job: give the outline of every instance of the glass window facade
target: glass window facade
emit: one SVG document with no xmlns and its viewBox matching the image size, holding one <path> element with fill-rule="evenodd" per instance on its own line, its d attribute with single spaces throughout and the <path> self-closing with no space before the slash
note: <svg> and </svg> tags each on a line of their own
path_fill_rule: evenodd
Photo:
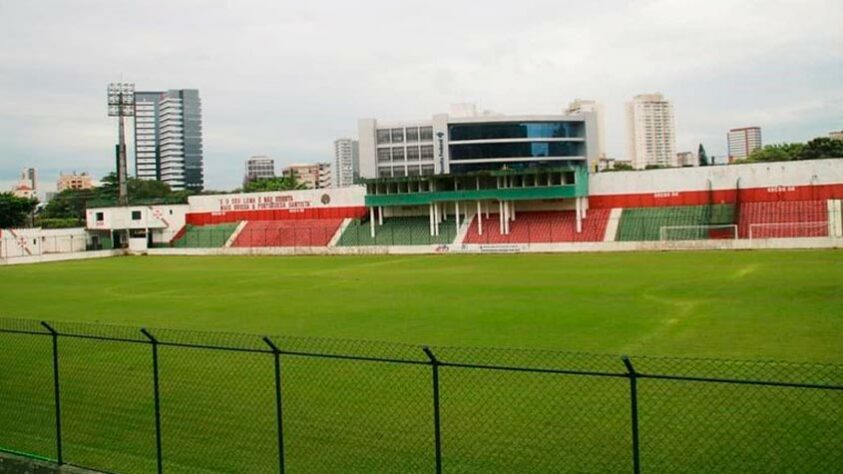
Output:
<svg viewBox="0 0 843 474">
<path fill-rule="evenodd" d="M 393 161 L 404 161 L 404 148 L 402 147 L 393 147 L 392 150 L 392 157 Z"/>
<path fill-rule="evenodd" d="M 406 128 L 406 141 L 409 142 L 417 142 L 419 138 L 419 131 L 418 127 L 410 127 Z"/>
<path fill-rule="evenodd" d="M 386 143 L 390 143 L 390 130 L 386 129 L 381 129 L 377 130 L 377 143 L 380 144 Z"/>
<path fill-rule="evenodd" d="M 407 161 L 418 161 L 420 157 L 420 151 L 418 146 L 409 146 L 407 149 Z"/>
<path fill-rule="evenodd" d="M 488 143 L 449 146 L 451 160 L 485 159 L 502 158 L 516 158 L 565 157 L 583 156 L 585 149 L 584 144 L 579 142 L 517 142 L 513 143 Z"/>
<path fill-rule="evenodd" d="M 390 149 L 388 148 L 380 148 L 377 150 L 378 156 L 378 161 L 379 163 L 384 162 L 389 162 L 391 159 L 390 153 Z"/>
<path fill-rule="evenodd" d="M 420 127 L 419 131 L 420 137 L 420 141 L 432 141 L 433 139 L 433 131 L 432 127 L 428 126 L 424 127 Z"/>
<path fill-rule="evenodd" d="M 391 134 L 392 142 L 395 143 L 403 143 L 404 141 L 404 136 L 403 129 L 401 128 L 394 128 L 396 129 L 392 129 Z"/>
<path fill-rule="evenodd" d="M 484 171 L 492 171 L 506 169 L 513 170 L 517 170 L 551 168 L 556 168 L 568 165 L 572 166 L 581 165 L 583 162 L 577 162 L 543 161 L 525 161 L 521 162 L 507 162 L 485 163 L 456 163 L 452 162 L 450 165 L 450 173 L 455 174 L 460 174 Z"/>
<path fill-rule="evenodd" d="M 421 146 L 421 159 L 424 160 L 432 160 L 434 157 L 434 149 L 432 145 L 429 145 L 425 146 Z"/>
<path fill-rule="evenodd" d="M 515 122 L 513 123 L 458 124 L 449 125 L 449 141 L 503 139 L 550 138 L 585 138 L 584 122 Z"/>
</svg>

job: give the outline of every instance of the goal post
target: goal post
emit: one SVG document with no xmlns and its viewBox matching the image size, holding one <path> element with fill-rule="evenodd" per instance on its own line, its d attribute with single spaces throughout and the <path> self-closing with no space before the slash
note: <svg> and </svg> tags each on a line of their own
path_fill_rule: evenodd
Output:
<svg viewBox="0 0 843 474">
<path fill-rule="evenodd" d="M 710 225 L 691 225 L 661 226 L 659 230 L 660 241 L 702 240 L 717 239 L 738 239 L 738 226 L 734 224 L 712 224 Z"/>
<path fill-rule="evenodd" d="M 754 223 L 749 225 L 748 234 L 749 239 L 787 238 L 806 237 L 823 237 L 829 235 L 829 223 L 826 221 L 812 221 L 808 222 L 774 223 Z"/>
</svg>

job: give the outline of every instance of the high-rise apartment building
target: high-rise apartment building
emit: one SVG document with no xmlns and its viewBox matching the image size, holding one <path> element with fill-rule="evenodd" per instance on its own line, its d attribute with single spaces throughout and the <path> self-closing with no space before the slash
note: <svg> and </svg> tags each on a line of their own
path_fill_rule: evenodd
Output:
<svg viewBox="0 0 843 474">
<path fill-rule="evenodd" d="M 134 121 L 135 153 L 135 175 L 138 179 L 151 180 L 160 180 L 160 176 L 158 128 L 159 115 L 158 114 L 161 92 L 135 92 L 135 117 Z"/>
<path fill-rule="evenodd" d="M 594 112 L 596 124 L 597 146 L 595 152 L 599 160 L 606 158 L 605 149 L 605 133 L 604 110 L 602 104 L 593 100 L 588 100 L 576 99 L 569 104 L 565 114 L 568 115 L 580 115 L 586 112 Z"/>
<path fill-rule="evenodd" d="M 332 173 L 332 181 L 333 187 L 345 187 L 353 185 L 355 180 L 359 175 L 359 161 L 358 142 L 349 138 L 342 138 L 334 141 L 334 159 Z"/>
<path fill-rule="evenodd" d="M 163 92 L 135 92 L 135 168 L 136 176 L 141 179 L 158 179 L 168 184 L 174 190 L 201 190 L 204 185 L 201 106 L 198 90 L 192 89 L 182 89 Z"/>
<path fill-rule="evenodd" d="M 93 187 L 91 176 L 84 172 L 80 174 L 74 172 L 71 174 L 67 174 L 61 173 L 56 183 L 56 188 L 57 192 L 61 192 L 65 190 L 81 190 L 92 189 Z"/>
<path fill-rule="evenodd" d="M 627 153 L 633 167 L 637 169 L 643 169 L 649 166 L 659 166 L 668 167 L 677 166 L 677 158 L 675 148 L 675 125 L 674 110 L 672 104 L 659 93 L 636 95 L 632 101 L 626 104 L 627 138 Z"/>
<path fill-rule="evenodd" d="M 743 159 L 748 157 L 753 151 L 762 148 L 761 130 L 760 127 L 748 127 L 732 129 L 728 132 L 727 138 L 728 144 L 728 160 L 730 163 L 737 159 Z"/>
<path fill-rule="evenodd" d="M 274 160 L 267 156 L 253 156 L 246 161 L 244 180 L 244 185 L 250 182 L 262 179 L 269 179 L 275 177 L 275 167 Z"/>
</svg>

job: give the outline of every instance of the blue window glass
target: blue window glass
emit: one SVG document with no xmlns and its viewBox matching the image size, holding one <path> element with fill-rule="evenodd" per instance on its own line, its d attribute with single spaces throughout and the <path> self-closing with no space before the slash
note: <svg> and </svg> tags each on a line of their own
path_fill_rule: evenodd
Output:
<svg viewBox="0 0 843 474">
<path fill-rule="evenodd" d="M 521 138 L 584 138 L 584 122 L 514 122 L 512 123 L 457 124 L 449 125 L 449 141 Z"/>
<path fill-rule="evenodd" d="M 454 161 L 472 159 L 515 158 L 563 157 L 583 156 L 585 144 L 578 142 L 517 142 L 515 143 L 490 143 L 455 145 L 450 145 L 450 160 Z"/>
<path fill-rule="evenodd" d="M 511 170 L 544 169 L 548 169 L 559 168 L 569 166 L 582 166 L 582 162 L 554 161 L 527 161 L 521 162 L 518 161 L 514 162 L 475 163 L 456 163 L 452 162 L 450 165 L 450 174 L 461 174 L 485 171 L 493 171 L 506 169 Z"/>
</svg>

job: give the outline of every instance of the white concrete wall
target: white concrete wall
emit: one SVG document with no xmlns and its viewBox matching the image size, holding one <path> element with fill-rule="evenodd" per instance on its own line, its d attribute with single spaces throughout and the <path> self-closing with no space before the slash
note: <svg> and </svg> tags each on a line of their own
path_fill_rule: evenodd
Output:
<svg viewBox="0 0 843 474">
<path fill-rule="evenodd" d="M 46 254 L 41 255 L 12 258 L 0 258 L 0 265 L 14 265 L 42 263 L 75 260 L 79 260 L 112 257 L 126 254 L 121 250 L 102 250 L 98 251 L 93 251 L 66 253 Z"/>
<path fill-rule="evenodd" d="M 322 247 L 272 247 L 250 248 L 162 248 L 148 249 L 142 253 L 150 255 L 318 255 L 429 254 L 462 253 L 476 254 L 481 253 L 550 253 L 573 252 L 606 252 L 716 250 L 811 249 L 843 249 L 843 238 L 817 237 L 809 238 L 758 239 L 684 241 L 552 243 L 540 244 L 464 244 L 401 246 Z"/>
<path fill-rule="evenodd" d="M 741 188 L 763 188 L 779 186 L 795 186 L 837 184 L 843 183 L 843 159 L 828 159 L 788 162 L 782 162 L 687 168 L 679 168 L 638 171 L 607 172 L 591 174 L 589 178 L 589 195 L 609 195 L 706 190 L 710 179 L 712 189 L 734 189 L 739 178 Z"/>
<path fill-rule="evenodd" d="M 35 256 L 45 254 L 79 252 L 85 251 L 89 239 L 87 231 L 83 228 L 50 229 L 28 228 L 26 229 L 12 229 L 0 230 L 0 258 L 11 258 Z"/>
<path fill-rule="evenodd" d="M 4 229 L 0 230 L 0 258 L 11 258 L 27 256 L 36 256 L 42 254 L 41 228 L 25 228 L 23 229 Z"/>
<path fill-rule="evenodd" d="M 188 199 L 191 213 L 240 211 L 274 210 L 278 209 L 291 210 L 299 208 L 306 208 L 359 207 L 364 205 L 364 199 L 366 191 L 365 186 L 350 186 L 352 187 L 275 192 L 192 196 Z"/>
</svg>

